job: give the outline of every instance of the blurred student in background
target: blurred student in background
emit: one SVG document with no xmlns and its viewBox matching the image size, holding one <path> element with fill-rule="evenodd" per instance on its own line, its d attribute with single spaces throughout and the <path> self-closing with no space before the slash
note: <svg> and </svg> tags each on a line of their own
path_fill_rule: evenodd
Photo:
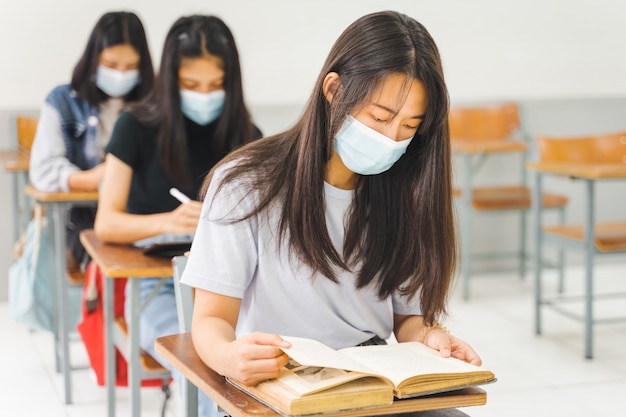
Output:
<svg viewBox="0 0 626 417">
<path fill-rule="evenodd" d="M 49 93 L 41 110 L 36 134 L 30 156 L 30 182 L 39 190 L 48 192 L 65 191 L 96 191 L 104 172 L 104 148 L 109 141 L 113 126 L 123 106 L 127 103 L 143 99 L 153 87 L 154 71 L 143 25 L 137 15 L 131 12 L 117 11 L 107 13 L 100 17 L 92 31 L 83 54 L 74 68 L 70 83 L 57 86 Z M 80 275 L 79 265 L 83 260 L 85 252 L 78 239 L 79 231 L 93 227 L 95 208 L 75 208 L 70 211 L 67 221 L 67 235 L 68 249 L 67 256 L 68 274 Z"/>
<path fill-rule="evenodd" d="M 154 90 L 144 101 L 132 106 L 120 115 L 107 148 L 105 175 L 100 190 L 95 232 L 105 242 L 147 244 L 162 241 L 188 239 L 193 235 L 200 216 L 201 203 L 196 200 L 205 176 L 214 165 L 230 151 L 251 140 L 261 136 L 261 132 L 254 126 L 244 101 L 240 66 L 237 48 L 232 33 L 222 20 L 216 17 L 195 15 L 177 19 L 166 36 L 159 72 Z M 154 348 L 154 341 L 157 337 L 179 332 L 173 282 L 170 278 L 141 313 L 140 331 L 141 347 L 158 358 Z M 140 281 L 140 301 L 144 300 L 159 282 L 158 278 L 147 278 Z M 174 186 L 193 200 L 182 204 L 168 193 Z M 215 411 L 201 394 L 200 411 L 202 416 L 212 415 Z M 170 366 L 166 361 L 160 361 L 165 366 Z"/>
</svg>

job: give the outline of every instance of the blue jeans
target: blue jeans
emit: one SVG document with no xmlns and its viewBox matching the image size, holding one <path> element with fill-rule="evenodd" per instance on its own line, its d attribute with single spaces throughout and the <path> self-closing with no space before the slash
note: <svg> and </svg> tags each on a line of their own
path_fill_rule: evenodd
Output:
<svg viewBox="0 0 626 417">
<path fill-rule="evenodd" d="M 154 345 L 155 339 L 162 336 L 179 333 L 179 329 L 173 281 L 170 277 L 145 307 L 140 316 L 140 347 L 158 360 L 163 366 L 170 370 L 177 386 L 182 388 L 184 377 L 156 352 Z M 198 417 L 219 417 L 225 414 L 216 411 L 215 403 L 199 389 L 198 394 Z M 139 299 L 142 303 L 160 282 L 161 278 L 141 278 L 139 286 Z M 128 304 L 128 297 L 126 297 L 125 313 L 128 322 L 130 310 Z"/>
</svg>

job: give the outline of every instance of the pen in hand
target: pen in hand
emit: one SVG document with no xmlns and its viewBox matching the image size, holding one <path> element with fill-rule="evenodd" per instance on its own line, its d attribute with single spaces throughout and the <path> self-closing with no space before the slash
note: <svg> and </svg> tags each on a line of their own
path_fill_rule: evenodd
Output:
<svg viewBox="0 0 626 417">
<path fill-rule="evenodd" d="M 176 188 L 172 187 L 174 188 L 170 188 L 169 193 L 181 203 L 183 204 L 187 203 L 191 201 L 191 199 Z"/>
</svg>

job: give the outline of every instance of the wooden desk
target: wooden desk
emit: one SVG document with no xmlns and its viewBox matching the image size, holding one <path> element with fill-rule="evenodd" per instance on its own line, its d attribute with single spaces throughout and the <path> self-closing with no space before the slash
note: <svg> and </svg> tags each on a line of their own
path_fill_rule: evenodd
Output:
<svg viewBox="0 0 626 417">
<path fill-rule="evenodd" d="M 27 172 L 29 169 L 29 162 L 30 156 L 29 152 L 20 150 L 0 150 L 0 160 L 5 170 L 11 172 Z"/>
<path fill-rule="evenodd" d="M 527 185 L 524 164 L 526 160 L 527 143 L 515 138 L 515 131 L 520 127 L 516 107 L 503 106 L 498 108 L 452 109 L 450 114 L 451 126 L 451 146 L 455 155 L 462 159 L 462 171 L 460 188 L 454 190 L 454 194 L 459 203 L 459 229 L 461 253 L 460 272 L 461 290 L 464 299 L 469 299 L 470 291 L 470 277 L 474 260 L 492 258 L 492 253 L 477 254 L 473 249 L 472 239 L 474 216 L 478 214 L 514 213 L 518 216 L 519 248 L 514 254 L 519 261 L 519 274 L 522 279 L 526 274 L 526 264 L 529 257 L 527 250 L 527 218 L 531 203 L 531 192 Z M 515 153 L 520 154 L 520 170 L 519 179 L 512 185 L 497 185 L 491 181 L 493 185 L 477 186 L 474 182 L 474 178 L 489 157 L 506 154 Z M 539 201 L 543 204 L 543 208 L 558 210 L 561 219 L 564 215 L 564 209 L 568 199 L 554 194 L 542 194 Z M 500 259 L 507 253 L 500 251 L 495 251 Z M 562 269 L 562 256 L 559 256 L 559 268 Z M 463 136 L 462 131 L 471 136 Z M 455 123 L 454 113 L 458 118 Z"/>
<path fill-rule="evenodd" d="M 108 412 L 108 417 L 113 417 L 115 413 L 115 341 L 113 336 L 114 314 L 114 278 L 128 278 L 127 284 L 127 299 L 130 312 L 130 320 L 127 324 L 128 332 L 128 349 L 119 349 L 126 352 L 129 372 L 128 383 L 130 392 L 131 412 L 133 417 L 140 417 L 140 385 L 142 379 L 151 378 L 169 378 L 169 372 L 163 374 L 145 373 L 141 364 L 139 340 L 139 322 L 142 306 L 139 302 L 139 278 L 146 277 L 162 278 L 162 284 L 173 275 L 172 263 L 170 259 L 150 257 L 144 255 L 142 249 L 127 245 L 107 244 L 98 239 L 93 230 L 85 230 L 80 234 L 80 239 L 86 250 L 101 269 L 105 277 L 104 282 L 104 302 L 106 381 Z M 144 303 L 148 303 L 154 293 L 159 290 L 161 286 L 156 286 L 152 293 Z"/>
<path fill-rule="evenodd" d="M 538 201 L 538 197 L 542 191 L 542 178 L 544 174 L 569 177 L 583 181 L 585 186 L 586 199 L 585 215 L 583 226 L 571 227 L 544 228 L 541 222 L 540 209 L 537 203 L 533 205 L 536 247 L 534 255 L 535 275 L 535 327 L 537 335 L 541 333 L 541 306 L 542 302 L 541 275 L 541 267 L 539 259 L 544 241 L 556 243 L 562 246 L 584 250 L 585 256 L 585 315 L 584 320 L 585 332 L 585 357 L 589 359 L 593 357 L 593 326 L 594 322 L 593 307 L 593 279 L 594 257 L 599 253 L 626 251 L 626 246 L 613 245 L 612 250 L 607 250 L 605 236 L 606 228 L 595 223 L 595 182 L 601 180 L 626 180 L 626 164 L 594 164 L 552 163 L 529 162 L 526 167 L 535 173 L 535 181 L 533 202 Z M 610 240 L 615 241 L 615 232 L 625 231 L 624 224 L 610 226 Z M 555 233 L 558 228 L 561 232 Z M 550 234 L 546 235 L 547 230 Z"/>
<path fill-rule="evenodd" d="M 198 356 L 193 346 L 190 333 L 183 333 L 158 338 L 155 343 L 156 351 L 167 360 L 189 380 L 211 398 L 223 409 L 233 417 L 247 416 L 268 417 L 281 416 L 274 411 L 230 384 L 224 379 L 205 365 Z M 347 417 L 368 416 L 423 411 L 418 416 L 429 417 L 466 417 L 468 415 L 456 409 L 446 408 L 448 403 L 445 396 L 438 396 L 427 399 L 412 399 L 397 401 L 388 406 L 334 413 L 323 413 L 324 417 Z M 479 388 L 468 388 L 468 393 L 485 398 L 485 392 Z M 458 400 L 454 405 L 459 406 Z"/>
<path fill-rule="evenodd" d="M 36 190 L 32 185 L 26 185 L 25 194 L 46 208 L 46 214 L 51 222 L 54 238 L 54 278 L 52 284 L 55 294 L 53 301 L 55 316 L 53 320 L 55 327 L 55 359 L 57 372 L 62 371 L 64 377 L 65 397 L 65 404 L 72 404 L 71 387 L 71 369 L 69 344 L 68 301 L 67 303 L 68 283 L 66 259 L 66 217 L 68 209 L 74 206 L 96 206 L 98 197 L 97 192 L 44 192 Z"/>
<path fill-rule="evenodd" d="M 28 176 L 30 153 L 24 150 L 2 150 L 0 153 L 0 161 L 6 171 L 12 174 L 13 190 L 13 195 L 14 241 L 18 240 L 22 232 L 25 228 L 30 218 L 30 206 L 28 198 L 25 198 L 22 192 L 23 188 L 28 182 Z"/>
</svg>

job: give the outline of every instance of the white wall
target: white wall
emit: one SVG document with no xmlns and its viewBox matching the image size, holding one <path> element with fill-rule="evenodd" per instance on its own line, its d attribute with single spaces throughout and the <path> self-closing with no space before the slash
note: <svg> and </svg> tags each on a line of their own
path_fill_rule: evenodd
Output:
<svg viewBox="0 0 626 417">
<path fill-rule="evenodd" d="M 247 100 L 257 123 L 267 135 L 291 125 L 300 112 L 329 49 L 340 32 L 359 16 L 376 10 L 395 9 L 415 17 L 428 28 L 440 47 L 452 102 L 503 100 L 525 100 L 530 133 L 567 134 L 626 128 L 626 30 L 623 22 L 626 15 L 626 0 L 248 0 L 99 0 L 0 0 L 0 149 L 11 145 L 8 114 L 16 110 L 39 108 L 49 90 L 57 84 L 68 82 L 73 67 L 82 51 L 91 28 L 104 11 L 122 9 L 135 11 L 144 21 L 156 67 L 166 31 L 178 16 L 194 13 L 214 14 L 223 18 L 233 31 L 240 49 Z M 5 196 L 0 205 L 0 227 L 6 233 L 0 234 L 0 300 L 6 299 L 6 272 L 11 261 L 12 231 L 11 176 L 3 173 L 0 177 L 0 194 Z M 476 249 L 514 248 L 516 233 L 510 227 L 510 220 L 505 216 L 495 222 L 482 219 L 475 226 Z M 604 185 L 599 190 L 599 212 L 610 219 L 623 218 L 624 207 L 624 182 Z M 579 185 L 555 182 L 555 188 L 572 196 L 571 220 L 580 221 L 583 198 Z M 510 161 L 488 163 L 479 179 L 510 179 L 520 172 L 511 172 Z"/>
<path fill-rule="evenodd" d="M 385 9 L 397 9 L 415 17 L 427 27 L 440 47 L 453 101 L 483 98 L 535 98 L 626 95 L 626 31 L 622 22 L 626 14 L 626 1 L 618 0 L 328 0 L 303 1 L 281 0 L 179 0 L 171 1 L 135 0 L 85 1 L 81 0 L 2 0 L 0 11 L 0 49 L 3 58 L 0 67 L 0 110 L 39 106 L 48 90 L 56 84 L 67 81 L 95 21 L 105 11 L 123 8 L 137 12 L 145 24 L 156 63 L 166 31 L 178 16 L 193 13 L 216 14 L 224 19 L 233 31 L 240 46 L 247 97 L 250 104 L 301 103 L 306 99 L 329 48 L 340 32 L 356 18 L 368 12 Z"/>
</svg>

